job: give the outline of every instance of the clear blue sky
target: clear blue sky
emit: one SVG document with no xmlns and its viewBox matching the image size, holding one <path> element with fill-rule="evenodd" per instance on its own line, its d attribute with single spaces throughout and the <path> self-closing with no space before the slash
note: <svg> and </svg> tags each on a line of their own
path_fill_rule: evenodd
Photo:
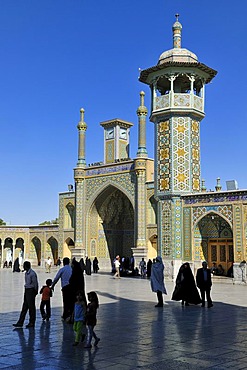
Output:
<svg viewBox="0 0 247 370">
<path fill-rule="evenodd" d="M 175 0 L 89 0 L 0 0 L 0 46 L 1 50 L 0 67 L 0 110 L 1 140 L 0 146 L 1 170 L 1 201 L 0 217 L 12 225 L 23 224 L 35 224 L 58 217 L 58 193 L 67 190 L 67 185 L 73 182 L 73 170 L 77 161 L 77 127 L 80 107 L 85 108 L 85 120 L 88 126 L 86 137 L 86 162 L 90 163 L 103 160 L 103 128 L 98 124 L 102 121 L 117 117 L 134 123 L 131 133 L 131 158 L 137 154 L 137 123 L 136 110 L 139 104 L 139 91 L 146 91 L 146 107 L 150 108 L 150 89 L 138 81 L 138 67 L 143 69 L 156 65 L 161 52 L 172 48 L 172 25 L 178 12 L 183 27 L 182 46 L 194 52 L 201 62 L 217 70 L 218 74 L 206 90 L 206 116 L 201 125 L 201 153 L 202 175 L 208 188 L 214 189 L 218 175 L 225 190 L 225 180 L 237 179 L 240 188 L 247 189 L 246 159 L 247 155 L 246 135 L 247 115 L 247 81 L 246 62 L 247 58 L 246 27 L 247 2 L 227 0 L 221 1 Z M 147 147 L 149 156 L 153 158 L 153 123 L 147 122 Z"/>
</svg>

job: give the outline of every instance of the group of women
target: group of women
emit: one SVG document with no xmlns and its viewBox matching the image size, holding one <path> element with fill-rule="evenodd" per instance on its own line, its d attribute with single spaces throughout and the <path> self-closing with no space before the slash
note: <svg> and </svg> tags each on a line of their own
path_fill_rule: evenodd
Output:
<svg viewBox="0 0 247 370">
<path fill-rule="evenodd" d="M 181 301 L 183 305 L 195 304 L 196 305 L 201 303 L 202 301 L 198 291 L 192 271 L 188 262 L 182 264 L 177 275 L 175 288 L 172 295 L 172 300 Z M 151 275 L 151 287 L 152 291 L 157 293 L 158 304 L 154 307 L 163 307 L 163 294 L 167 294 L 167 292 L 164 283 L 164 265 L 160 256 L 158 256 L 152 266 Z"/>
</svg>

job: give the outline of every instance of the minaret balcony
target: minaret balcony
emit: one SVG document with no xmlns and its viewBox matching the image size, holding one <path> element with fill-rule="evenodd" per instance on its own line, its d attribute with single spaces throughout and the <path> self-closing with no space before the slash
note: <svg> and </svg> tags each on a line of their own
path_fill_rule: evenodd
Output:
<svg viewBox="0 0 247 370">
<path fill-rule="evenodd" d="M 176 93 L 170 92 L 167 94 L 163 95 L 154 97 L 153 102 L 153 112 L 163 110 L 181 110 L 185 111 L 188 110 L 188 111 L 193 110 L 197 111 L 202 114 L 204 114 L 204 101 L 203 97 L 198 96 L 194 94 L 188 93 Z"/>
</svg>

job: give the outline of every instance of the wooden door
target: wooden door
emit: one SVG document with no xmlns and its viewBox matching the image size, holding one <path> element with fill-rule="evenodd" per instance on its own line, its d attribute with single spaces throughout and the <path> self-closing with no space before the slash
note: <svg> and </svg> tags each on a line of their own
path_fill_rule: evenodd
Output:
<svg viewBox="0 0 247 370">
<path fill-rule="evenodd" d="M 233 244 L 233 243 L 232 239 L 216 239 L 212 240 L 209 240 L 208 249 L 208 263 L 210 268 L 214 262 L 217 266 L 221 264 L 224 270 L 226 276 L 227 271 L 234 261 Z"/>
</svg>

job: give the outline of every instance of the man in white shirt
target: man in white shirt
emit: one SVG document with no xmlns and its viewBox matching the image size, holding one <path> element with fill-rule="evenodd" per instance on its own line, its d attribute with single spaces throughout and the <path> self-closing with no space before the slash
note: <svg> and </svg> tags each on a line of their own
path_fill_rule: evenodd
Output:
<svg viewBox="0 0 247 370">
<path fill-rule="evenodd" d="M 51 288 L 54 289 L 55 284 L 57 283 L 60 278 L 61 280 L 61 284 L 63 300 L 63 313 L 62 318 L 65 320 L 71 316 L 73 312 L 74 307 L 74 303 L 72 295 L 72 292 L 69 280 L 72 274 L 72 269 L 70 265 L 70 260 L 68 257 L 64 257 L 66 258 L 63 258 L 63 265 L 64 265 L 57 273 L 53 281 Z"/>
<path fill-rule="evenodd" d="M 18 322 L 15 324 L 13 324 L 13 326 L 19 328 L 23 326 L 25 318 L 27 311 L 29 311 L 29 322 L 27 326 L 26 324 L 26 328 L 30 328 L 35 326 L 36 317 L 36 313 L 35 298 L 38 293 L 38 282 L 37 275 L 35 271 L 31 269 L 31 264 L 29 261 L 25 261 L 23 265 L 24 270 L 26 271 L 25 276 L 25 282 L 24 286 L 25 288 L 24 295 L 24 299 L 22 308 Z"/>
</svg>

